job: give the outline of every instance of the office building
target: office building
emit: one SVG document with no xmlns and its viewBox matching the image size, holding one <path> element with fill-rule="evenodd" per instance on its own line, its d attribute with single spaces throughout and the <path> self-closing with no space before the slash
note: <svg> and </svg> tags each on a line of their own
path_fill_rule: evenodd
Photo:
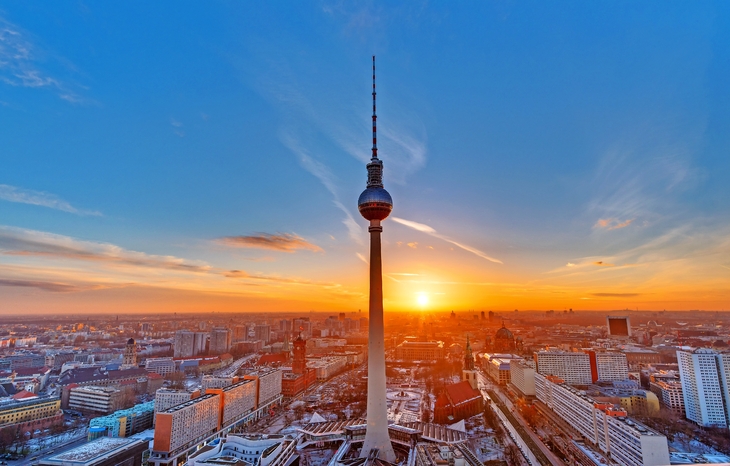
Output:
<svg viewBox="0 0 730 466">
<path fill-rule="evenodd" d="M 723 354 L 707 348 L 701 348 L 690 351 L 678 350 L 677 354 L 686 418 L 701 426 L 706 427 L 728 427 L 730 420 L 730 414 L 728 410 L 730 403 L 730 394 L 728 386 L 730 382 L 730 354 Z"/>
<path fill-rule="evenodd" d="M 122 404 L 123 393 L 118 389 L 111 386 L 79 386 L 70 389 L 68 407 L 73 410 L 92 413 L 107 414 L 111 413 L 118 409 Z"/>
<path fill-rule="evenodd" d="M 0 429 L 12 428 L 22 432 L 32 432 L 38 429 L 44 429 L 54 425 L 59 425 L 63 423 L 63 414 L 61 410 L 61 400 L 57 397 L 43 397 L 31 396 L 33 397 L 22 399 L 13 399 L 0 404 Z"/>
<path fill-rule="evenodd" d="M 588 351 L 591 361 L 592 378 L 594 382 L 609 382 L 625 380 L 628 378 L 628 369 L 627 358 L 624 353 L 616 352 L 598 351 L 600 352 Z"/>
<path fill-rule="evenodd" d="M 176 369 L 174 359 L 169 357 L 164 358 L 150 358 L 146 359 L 145 364 L 145 369 L 149 372 L 153 372 L 165 377 L 169 375 L 174 373 Z"/>
<path fill-rule="evenodd" d="M 90 437 L 94 434 L 98 438 L 99 436 L 118 437 L 128 437 L 136 433 L 141 432 L 152 427 L 154 419 L 155 405 L 155 401 L 138 404 L 131 408 L 123 410 L 119 410 L 107 416 L 93 418 L 89 423 Z"/>
<path fill-rule="evenodd" d="M 257 384 L 255 380 L 248 379 L 223 388 L 210 389 L 206 390 L 206 394 L 219 394 L 222 406 L 220 424 L 222 428 L 228 427 L 242 419 L 245 415 L 250 413 L 256 409 L 257 397 Z"/>
<path fill-rule="evenodd" d="M 535 372 L 534 363 L 530 361 L 518 360 L 510 362 L 510 383 L 524 396 L 535 396 Z"/>
<path fill-rule="evenodd" d="M 444 358 L 444 349 L 443 342 L 439 341 L 404 341 L 396 347 L 396 359 L 402 361 L 436 361 Z"/>
<path fill-rule="evenodd" d="M 255 380 L 257 384 L 256 407 L 258 408 L 282 397 L 282 371 L 277 369 L 261 369 L 261 370 L 250 372 L 243 377 L 245 379 Z"/>
</svg>

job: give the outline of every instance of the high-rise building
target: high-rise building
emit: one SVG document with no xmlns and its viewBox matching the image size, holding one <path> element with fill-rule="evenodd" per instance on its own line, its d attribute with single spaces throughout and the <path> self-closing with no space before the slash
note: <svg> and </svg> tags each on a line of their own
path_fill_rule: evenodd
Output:
<svg viewBox="0 0 730 466">
<path fill-rule="evenodd" d="M 590 351 L 589 355 L 591 358 L 591 368 L 596 370 L 593 376 L 593 381 L 604 382 L 608 382 L 626 380 L 628 377 L 628 369 L 627 358 L 624 353 L 603 351 L 597 352 Z"/>
<path fill-rule="evenodd" d="M 622 338 L 628 339 L 631 335 L 630 318 L 627 316 L 607 316 L 607 328 L 609 336 L 613 337 Z"/>
<path fill-rule="evenodd" d="M 730 355 L 719 353 L 709 348 L 701 348 L 691 351 L 678 350 L 677 354 L 686 418 L 704 427 L 727 427 L 730 422 L 730 393 L 728 387 L 730 383 Z"/>
<path fill-rule="evenodd" d="M 246 341 L 248 336 L 248 325 L 235 325 L 233 333 L 233 342 L 239 342 Z"/>
<path fill-rule="evenodd" d="M 536 364 L 536 371 L 540 374 L 554 376 L 564 380 L 566 384 L 577 385 L 588 385 L 593 382 L 590 355 L 584 352 L 571 352 L 552 350 L 544 350 L 535 353 L 534 357 Z"/>
<path fill-rule="evenodd" d="M 215 327 L 210 331 L 209 352 L 211 355 L 227 353 L 230 349 L 232 339 L 231 332 L 228 328 L 220 327 Z"/>
<path fill-rule="evenodd" d="M 271 339 L 271 326 L 267 324 L 257 324 L 254 329 L 255 340 L 263 340 L 265 345 L 268 345 Z"/>
<path fill-rule="evenodd" d="M 367 426 L 361 457 L 369 457 L 372 451 L 377 451 L 378 458 L 394 463 L 396 457 L 389 437 L 386 398 L 385 354 L 383 312 L 381 242 L 382 222 L 387 218 L 392 210 L 393 204 L 391 196 L 383 187 L 383 163 L 377 156 L 376 119 L 375 57 L 373 55 L 373 113 L 372 117 L 373 135 L 372 158 L 367 166 L 368 176 L 366 188 L 358 199 L 358 208 L 362 216 L 369 221 L 370 249 L 369 330 L 368 355 L 368 387 L 367 410 Z"/>
<path fill-rule="evenodd" d="M 174 342 L 174 357 L 193 357 L 204 353 L 205 351 L 207 335 L 205 332 L 193 332 L 185 330 L 180 330 L 175 333 Z"/>
</svg>

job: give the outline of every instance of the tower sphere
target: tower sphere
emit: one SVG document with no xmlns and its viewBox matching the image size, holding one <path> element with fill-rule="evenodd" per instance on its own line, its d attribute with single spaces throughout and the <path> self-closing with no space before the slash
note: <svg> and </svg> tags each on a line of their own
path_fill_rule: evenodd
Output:
<svg viewBox="0 0 730 466">
<path fill-rule="evenodd" d="M 358 200 L 358 208 L 362 216 L 367 220 L 383 220 L 388 217 L 393 207 L 393 202 L 389 193 L 383 187 L 368 187 L 363 191 Z"/>
</svg>

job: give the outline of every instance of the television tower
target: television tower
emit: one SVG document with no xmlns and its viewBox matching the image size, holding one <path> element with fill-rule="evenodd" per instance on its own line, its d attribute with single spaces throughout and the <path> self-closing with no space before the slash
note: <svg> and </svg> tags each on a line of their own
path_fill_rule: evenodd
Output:
<svg viewBox="0 0 730 466">
<path fill-rule="evenodd" d="M 396 459 L 389 435 L 387 413 L 384 338 L 381 245 L 382 220 L 387 218 L 393 207 L 392 199 L 389 193 L 384 189 L 382 180 L 383 164 L 377 157 L 376 119 L 375 55 L 373 57 L 373 113 L 372 117 L 373 131 L 372 159 L 367 165 L 368 177 L 367 186 L 358 199 L 358 208 L 362 216 L 369 221 L 370 245 L 369 335 L 368 344 L 368 377 L 367 422 L 366 433 L 360 457 L 369 457 L 372 451 L 377 451 L 377 458 L 393 463 Z"/>
</svg>

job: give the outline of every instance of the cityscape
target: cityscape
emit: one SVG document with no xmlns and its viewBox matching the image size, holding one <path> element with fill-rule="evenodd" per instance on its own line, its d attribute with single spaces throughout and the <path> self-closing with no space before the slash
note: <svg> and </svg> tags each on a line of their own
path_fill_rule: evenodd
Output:
<svg viewBox="0 0 730 466">
<path fill-rule="evenodd" d="M 454 6 L 367 2 L 170 4 L 17 4 L 0 15 L 0 158 L 5 166 L 0 173 L 0 466 L 657 466 L 730 463 L 730 301 L 727 182 L 730 115 L 727 92 L 730 9 L 726 3 L 617 5 L 519 5 L 498 1 Z M 576 75 L 592 76 L 589 85 L 568 82 Z M 573 93 L 573 99 L 557 106 L 552 98 Z M 536 67 L 545 79 L 521 72 Z"/>
</svg>

